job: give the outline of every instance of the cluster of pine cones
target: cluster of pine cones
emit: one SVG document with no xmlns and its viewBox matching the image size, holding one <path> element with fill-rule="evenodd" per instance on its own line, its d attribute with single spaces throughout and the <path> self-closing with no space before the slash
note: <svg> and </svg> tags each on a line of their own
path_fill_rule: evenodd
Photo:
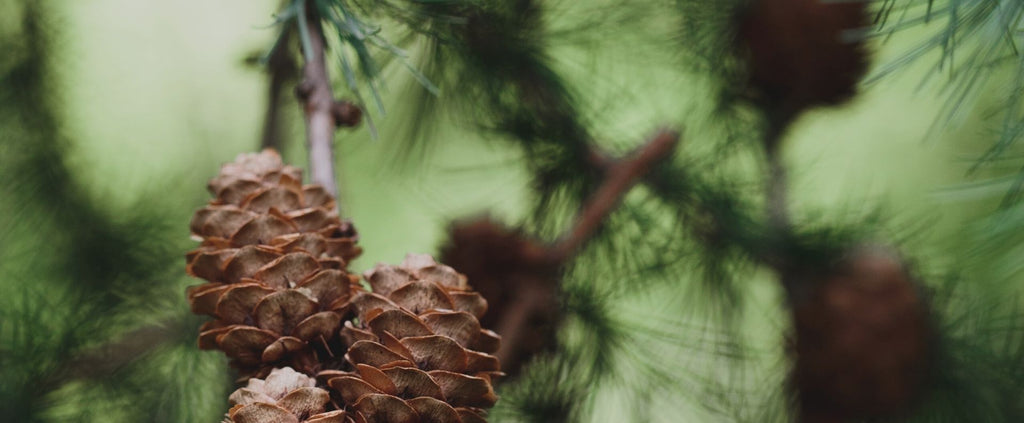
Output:
<svg viewBox="0 0 1024 423">
<path fill-rule="evenodd" d="M 794 361 L 790 382 L 797 401 L 796 420 L 802 423 L 834 423 L 906 416 L 920 395 L 929 366 L 931 335 L 929 310 L 917 280 L 898 254 L 886 248 L 868 245 L 847 249 L 843 255 L 828 263 L 800 263 L 796 278 L 784 275 L 799 286 L 788 294 L 794 328 L 788 350 Z M 871 26 L 869 2 L 859 1 L 797 0 L 755 0 L 743 3 L 737 18 L 737 45 L 747 67 L 744 95 L 762 110 L 771 127 L 782 131 L 801 113 L 818 107 L 844 104 L 856 94 L 859 82 L 869 68 L 870 55 L 864 40 L 850 36 Z M 767 151 L 778 149 L 778 138 L 768 138 Z"/>
<path fill-rule="evenodd" d="M 497 401 L 491 379 L 503 375 L 494 353 L 499 347 L 501 338 L 478 323 L 488 303 L 469 287 L 465 276 L 425 255 L 409 255 L 400 266 L 379 265 L 363 276 L 372 290 L 363 289 L 359 277 L 346 271 L 348 263 L 361 253 L 353 225 L 338 218 L 332 197 L 317 185 L 301 185 L 301 170 L 283 164 L 278 153 L 268 150 L 258 154 L 244 154 L 224 167 L 208 187 L 216 198 L 194 215 L 190 229 L 202 245 L 186 255 L 188 273 L 209 282 L 189 288 L 187 296 L 194 312 L 214 318 L 200 328 L 199 348 L 222 350 L 247 386 L 230 395 L 232 407 L 226 421 L 243 423 L 300 422 L 442 422 L 485 423 L 487 409 Z"/>
</svg>

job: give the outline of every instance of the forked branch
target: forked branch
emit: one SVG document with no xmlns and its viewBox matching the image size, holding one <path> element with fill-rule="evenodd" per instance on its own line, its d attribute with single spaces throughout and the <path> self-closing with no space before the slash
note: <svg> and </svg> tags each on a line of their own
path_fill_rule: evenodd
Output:
<svg viewBox="0 0 1024 423">
<path fill-rule="evenodd" d="M 516 374 L 523 363 L 544 348 L 550 348 L 555 340 L 553 332 L 561 319 L 560 313 L 552 311 L 558 308 L 559 278 L 560 268 L 580 251 L 604 225 L 608 217 L 618 206 L 626 194 L 661 162 L 671 156 L 679 142 L 679 133 L 663 129 L 634 152 L 618 159 L 603 154 L 594 149 L 591 154 L 595 165 L 604 175 L 604 181 L 580 209 L 573 224 L 557 242 L 548 244 L 487 221 L 479 221 L 457 228 L 453 236 L 454 243 L 446 254 L 459 263 L 467 262 L 468 275 L 478 289 L 493 302 L 494 326 L 504 338 L 497 355 L 510 375 Z"/>
<path fill-rule="evenodd" d="M 650 141 L 628 156 L 614 161 L 599 159 L 605 170 L 605 181 L 590 198 L 578 214 L 573 227 L 561 240 L 549 249 L 551 256 L 560 262 L 566 260 L 582 247 L 600 228 L 607 217 L 618 205 L 626 193 L 644 178 L 657 163 L 667 158 L 674 152 L 680 137 L 678 131 L 662 130 L 650 140 Z M 594 153 L 593 157 L 598 158 L 604 156 Z"/>
</svg>

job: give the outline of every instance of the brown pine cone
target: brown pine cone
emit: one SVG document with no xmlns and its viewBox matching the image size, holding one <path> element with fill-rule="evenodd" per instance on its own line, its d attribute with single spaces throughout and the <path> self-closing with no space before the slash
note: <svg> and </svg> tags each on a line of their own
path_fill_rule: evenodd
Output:
<svg viewBox="0 0 1024 423">
<path fill-rule="evenodd" d="M 352 284 L 359 282 L 356 277 L 345 272 L 346 264 L 362 251 L 355 244 L 358 236 L 350 223 L 341 221 L 334 210 L 334 200 L 317 185 L 301 186 L 301 170 L 282 164 L 279 154 L 267 149 L 260 154 L 241 154 L 235 162 L 224 165 L 219 176 L 210 181 L 209 188 L 217 197 L 193 216 L 191 231 L 203 244 L 186 256 L 188 274 L 208 280 L 206 284 L 190 287 L 187 293 L 193 312 L 217 318 L 201 327 L 199 348 L 224 350 L 244 377 L 264 376 L 274 367 L 290 366 L 312 374 L 320 369 L 319 355 L 332 356 L 332 350 L 344 350 L 336 334 L 348 307 Z"/>
<path fill-rule="evenodd" d="M 355 368 L 354 372 L 326 371 L 319 375 L 338 394 L 345 409 L 351 410 L 354 420 L 361 423 L 484 422 L 485 409 L 493 406 L 497 399 L 492 386 L 492 377 L 502 375 L 498 361 L 491 353 L 498 349 L 501 340 L 495 333 L 481 328 L 478 319 L 487 309 L 486 301 L 470 289 L 465 277 L 450 267 L 436 263 L 430 256 L 409 254 L 400 266 L 379 265 L 364 275 L 374 291 L 358 293 L 351 301 L 358 315 L 358 324 L 347 322 L 341 332 L 351 346 L 344 358 Z"/>
<path fill-rule="evenodd" d="M 557 344 L 557 331 L 563 319 L 562 309 L 559 304 L 559 262 L 552 261 L 542 243 L 485 217 L 455 224 L 450 228 L 448 241 L 442 250 L 442 261 L 465 273 L 477 291 L 487 300 L 488 310 L 480 319 L 481 326 L 495 328 L 506 341 L 498 354 L 505 372 L 514 378 L 534 356 L 553 349 Z M 520 326 L 519 333 L 506 333 Z M 523 308 L 528 310 L 529 315 L 520 315 Z"/>
<path fill-rule="evenodd" d="M 859 81 L 867 71 L 868 55 L 863 40 L 849 41 L 849 32 L 868 27 L 867 2 L 829 2 L 825 0 L 753 0 L 740 17 L 738 39 L 742 53 L 746 55 L 749 68 L 749 87 L 753 90 L 752 95 L 766 108 L 788 120 L 808 108 L 840 104 L 853 96 Z"/>
<path fill-rule="evenodd" d="M 265 380 L 253 378 L 249 380 L 248 385 L 233 392 L 229 398 L 232 406 L 224 423 L 353 423 L 343 410 L 324 412 L 330 400 L 328 391 L 315 387 L 316 380 L 286 367 L 272 370 Z"/>
<path fill-rule="evenodd" d="M 802 423 L 834 422 L 894 416 L 906 411 L 920 391 L 928 362 L 928 347 L 931 336 L 926 302 L 921 297 L 918 286 L 898 255 L 882 248 L 866 247 L 852 253 L 831 270 L 820 284 L 809 287 L 809 295 L 794 304 L 795 343 L 792 350 L 796 360 L 792 379 L 799 394 Z"/>
</svg>

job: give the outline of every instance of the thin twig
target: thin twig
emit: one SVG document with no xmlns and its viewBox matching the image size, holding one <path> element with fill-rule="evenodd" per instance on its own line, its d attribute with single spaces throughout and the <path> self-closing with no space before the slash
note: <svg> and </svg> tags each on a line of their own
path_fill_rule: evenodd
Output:
<svg viewBox="0 0 1024 423">
<path fill-rule="evenodd" d="M 788 179 L 787 172 L 780 155 L 773 154 L 768 157 L 768 186 L 766 187 L 767 195 L 767 211 L 772 228 L 779 234 L 788 232 L 791 227 L 791 221 L 788 204 Z"/>
<path fill-rule="evenodd" d="M 574 227 L 555 245 L 550 249 L 551 256 L 559 260 L 565 260 L 581 248 L 600 228 L 607 217 L 618 205 L 625 194 L 648 174 L 654 165 L 670 156 L 677 146 L 680 136 L 678 132 L 667 130 L 662 130 L 646 144 L 629 156 L 611 163 L 607 168 L 605 182 L 590 198 L 577 217 Z M 595 153 L 594 158 L 601 156 Z"/>
<path fill-rule="evenodd" d="M 283 93 L 287 84 L 296 78 L 298 70 L 291 56 L 287 46 L 291 36 L 291 29 L 285 29 L 281 39 L 270 54 L 266 65 L 269 76 L 268 95 L 263 128 L 261 136 L 261 149 L 272 148 L 280 152 L 284 144 L 282 126 L 282 113 Z"/>
<path fill-rule="evenodd" d="M 306 6 L 308 23 L 306 26 L 310 47 L 303 70 L 303 79 L 297 90 L 300 99 L 304 101 L 304 109 L 309 155 L 309 163 L 312 182 L 324 186 L 325 190 L 336 198 L 338 194 L 334 170 L 334 157 L 332 149 L 333 136 L 337 126 L 332 111 L 334 99 L 326 67 L 325 50 L 325 41 L 321 27 L 320 19 L 316 12 L 314 3 L 310 0 Z"/>
<path fill-rule="evenodd" d="M 792 235 L 792 219 L 789 207 L 789 186 L 788 173 L 782 158 L 781 147 L 781 142 L 786 129 L 792 121 L 791 117 L 769 114 L 767 121 L 767 129 L 763 136 L 768 168 L 765 180 L 766 210 L 770 232 L 769 236 L 777 242 Z M 779 281 L 789 297 L 796 295 L 800 270 L 793 267 L 797 264 L 790 255 L 784 252 L 772 251 L 757 258 L 770 267 L 778 275 Z"/>
<path fill-rule="evenodd" d="M 767 184 L 765 188 L 767 213 L 772 228 L 778 236 L 787 233 L 791 228 L 791 219 L 788 204 L 788 175 L 781 154 L 781 140 L 784 131 L 790 120 L 785 119 L 781 120 L 769 118 L 767 131 L 764 135 L 764 142 L 768 165 Z"/>
</svg>

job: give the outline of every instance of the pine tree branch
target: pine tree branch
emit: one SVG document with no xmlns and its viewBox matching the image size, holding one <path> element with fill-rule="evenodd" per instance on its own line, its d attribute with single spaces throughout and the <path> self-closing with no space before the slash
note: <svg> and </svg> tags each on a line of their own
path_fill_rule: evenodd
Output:
<svg viewBox="0 0 1024 423">
<path fill-rule="evenodd" d="M 335 180 L 334 157 L 332 146 L 334 132 L 337 127 L 332 111 L 334 103 L 334 98 L 326 66 L 325 49 L 326 42 L 320 24 L 320 20 L 313 1 L 307 1 L 306 6 L 306 19 L 308 23 L 305 27 L 309 42 L 309 51 L 306 52 L 303 70 L 303 79 L 297 88 L 297 94 L 303 103 L 309 152 L 309 164 L 312 182 L 322 185 L 326 191 L 336 198 L 339 198 Z"/>
<path fill-rule="evenodd" d="M 65 371 L 57 372 L 65 378 L 87 379 L 106 376 L 174 340 L 179 339 L 184 331 L 184 323 L 181 318 L 138 328 L 127 333 L 115 341 L 99 346 L 82 354 L 65 364 Z"/>
<path fill-rule="evenodd" d="M 518 257 L 523 261 L 515 266 L 517 274 L 503 283 L 516 286 L 511 303 L 502 309 L 495 328 L 503 338 L 502 346 L 496 354 L 501 362 L 513 366 L 508 369 L 514 374 L 521 364 L 537 351 L 524 350 L 520 344 L 527 341 L 529 336 L 544 336 L 537 333 L 537 322 L 542 321 L 554 326 L 559 318 L 551 316 L 551 309 L 555 306 L 559 290 L 558 268 L 575 256 L 582 248 L 601 229 L 608 217 L 622 201 L 623 197 L 659 163 L 671 156 L 679 142 L 679 132 L 662 130 L 649 141 L 632 153 L 619 159 L 612 159 L 595 149 L 591 149 L 591 158 L 595 166 L 604 170 L 605 179 L 579 212 L 572 227 L 554 244 L 546 245 L 537 240 L 522 239 L 522 243 L 506 246 L 517 251 L 504 251 L 507 256 Z"/>
<path fill-rule="evenodd" d="M 600 153 L 592 152 L 591 161 L 601 163 L 606 175 L 605 180 L 599 188 L 590 198 L 577 217 L 574 227 L 556 244 L 550 248 L 550 254 L 557 262 L 566 260 L 582 247 L 600 228 L 607 217 L 618 205 L 625 194 L 645 177 L 656 164 L 670 156 L 675 150 L 680 138 L 678 131 L 662 130 L 645 145 L 625 158 L 609 162 Z"/>
<path fill-rule="evenodd" d="M 51 372 L 39 383 L 49 391 L 55 389 L 68 381 L 82 379 L 95 379 L 107 376 L 173 341 L 180 339 L 187 323 L 182 319 L 176 318 L 135 329 L 115 339 L 82 352 L 62 363 L 57 370 Z"/>
</svg>

